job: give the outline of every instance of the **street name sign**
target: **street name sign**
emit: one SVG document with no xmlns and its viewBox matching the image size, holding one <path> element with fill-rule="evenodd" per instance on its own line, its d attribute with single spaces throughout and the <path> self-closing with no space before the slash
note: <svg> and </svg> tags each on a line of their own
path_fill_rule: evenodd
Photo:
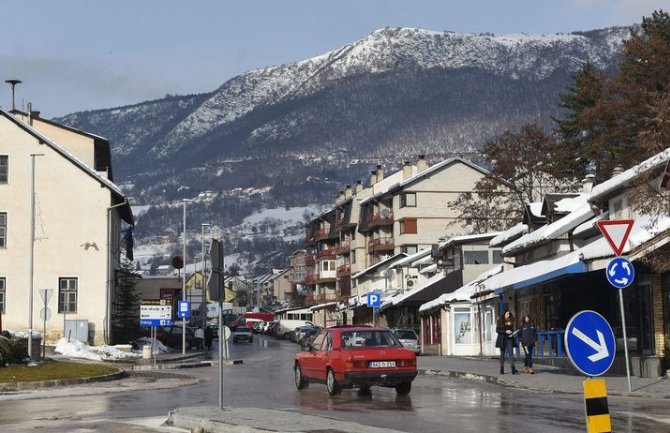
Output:
<svg viewBox="0 0 670 433">
<path fill-rule="evenodd" d="M 608 282 L 613 286 L 620 289 L 626 288 L 632 284 L 635 276 L 635 271 L 632 263 L 626 259 L 621 257 L 617 257 L 611 260 L 606 269 L 606 274 Z"/>
<path fill-rule="evenodd" d="M 375 292 L 369 292 L 367 295 L 367 306 L 371 308 L 379 308 L 381 305 L 382 295 L 381 297 L 381 292 L 377 291 L 373 291 Z"/>
<path fill-rule="evenodd" d="M 635 220 L 607 220 L 603 221 L 597 221 L 597 225 L 616 256 L 621 256 L 633 226 Z"/>
<path fill-rule="evenodd" d="M 154 299 L 141 300 L 140 309 L 140 326 L 172 326 L 172 307 L 166 300 Z"/>
<path fill-rule="evenodd" d="M 589 310 L 585 310 L 577 313 L 571 318 L 565 330 L 564 341 L 569 360 L 577 370 L 590 377 L 599 376 L 608 371 L 614 360 L 616 349 L 616 343 L 613 331 L 608 322 L 599 313 Z"/>
</svg>

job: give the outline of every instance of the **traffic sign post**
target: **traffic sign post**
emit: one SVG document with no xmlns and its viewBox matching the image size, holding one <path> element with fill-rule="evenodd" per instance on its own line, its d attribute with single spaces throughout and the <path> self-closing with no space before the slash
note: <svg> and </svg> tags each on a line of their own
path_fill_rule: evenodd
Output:
<svg viewBox="0 0 670 433">
<path fill-rule="evenodd" d="M 597 225 L 617 257 L 610 262 L 606 269 L 606 275 L 609 283 L 613 286 L 619 289 L 619 298 L 625 359 L 628 387 L 629 392 L 632 392 L 626 325 L 623 296 L 623 289 L 629 286 L 633 282 L 635 275 L 634 267 L 630 261 L 620 257 L 623 251 L 634 224 L 634 220 L 610 220 L 608 221 L 598 221 Z"/>
<path fill-rule="evenodd" d="M 178 308 L 177 317 L 179 318 L 186 319 L 190 318 L 190 312 L 191 310 L 190 305 L 190 301 L 179 301 L 178 304 Z"/>
<path fill-rule="evenodd" d="M 51 309 L 47 306 L 53 294 L 53 289 L 40 289 L 39 292 L 44 306 L 40 312 L 40 318 L 42 319 L 43 323 L 42 348 L 42 358 L 46 358 L 46 349 L 45 345 L 46 339 L 46 322 L 51 319 L 52 314 Z"/>
<path fill-rule="evenodd" d="M 590 377 L 599 376 L 607 372 L 613 363 L 616 351 L 616 341 L 612 329 L 607 321 L 599 313 L 588 310 L 577 312 L 569 321 L 565 331 L 564 340 L 569 360 L 577 370 Z"/>
<path fill-rule="evenodd" d="M 373 309 L 373 325 L 377 327 L 377 311 L 381 305 L 382 296 L 380 291 L 375 291 L 367 293 L 367 306 Z"/>
</svg>

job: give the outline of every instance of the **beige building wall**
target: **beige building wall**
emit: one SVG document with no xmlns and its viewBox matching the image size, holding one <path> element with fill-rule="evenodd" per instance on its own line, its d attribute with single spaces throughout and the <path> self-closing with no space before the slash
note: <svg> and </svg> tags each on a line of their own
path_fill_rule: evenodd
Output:
<svg viewBox="0 0 670 433">
<path fill-rule="evenodd" d="M 6 312 L 3 318 L 3 328 L 10 330 L 27 330 L 29 326 L 31 185 L 31 154 L 44 154 L 35 158 L 35 192 L 36 196 L 33 286 L 33 330 L 42 330 L 39 314 L 43 305 L 39 295 L 39 289 L 54 289 L 49 306 L 53 314 L 47 324 L 49 341 L 56 335 L 63 336 L 64 320 L 89 320 L 89 336 L 93 336 L 96 343 L 102 343 L 107 297 L 108 236 L 107 211 L 111 201 L 110 190 L 70 161 L 45 144 L 39 144 L 38 140 L 4 117 L 0 115 L 0 154 L 9 155 L 9 184 L 0 185 L 0 212 L 7 212 L 7 247 L 0 250 L 0 277 L 6 277 Z M 66 316 L 58 313 L 58 284 L 61 277 L 78 278 L 77 312 Z M 112 237 L 115 241 L 111 249 L 117 252 L 119 235 L 117 230 Z M 116 217 L 111 227 L 119 227 Z"/>
</svg>

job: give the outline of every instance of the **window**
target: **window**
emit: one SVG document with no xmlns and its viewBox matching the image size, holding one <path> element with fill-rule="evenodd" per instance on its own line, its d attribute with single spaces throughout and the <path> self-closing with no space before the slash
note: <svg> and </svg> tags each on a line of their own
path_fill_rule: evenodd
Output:
<svg viewBox="0 0 670 433">
<path fill-rule="evenodd" d="M 7 214 L 5 213 L 0 213 L 0 248 L 6 248 L 7 222 Z"/>
<path fill-rule="evenodd" d="M 418 252 L 418 249 L 417 245 L 406 245 L 402 247 L 402 252 L 403 252 L 407 254 L 414 254 Z"/>
<path fill-rule="evenodd" d="M 485 251 L 464 251 L 464 265 L 470 265 L 489 264 L 488 251 L 484 250 Z"/>
<path fill-rule="evenodd" d="M 400 222 L 400 233 L 403 234 L 416 234 L 417 232 L 417 219 L 415 218 L 409 218 Z"/>
<path fill-rule="evenodd" d="M 77 309 L 77 278 L 59 278 L 59 302 L 58 313 L 76 313 Z"/>
<path fill-rule="evenodd" d="M 493 250 L 492 253 L 492 264 L 502 264 L 503 262 L 502 250 Z"/>
<path fill-rule="evenodd" d="M 4 155 L 0 155 L 0 184 L 4 184 L 8 183 L 8 156 Z"/>
<path fill-rule="evenodd" d="M 5 299 L 6 295 L 5 296 L 6 290 L 6 281 L 4 277 L 0 278 L 0 314 L 5 312 L 5 303 L 6 303 Z"/>
<path fill-rule="evenodd" d="M 454 340 L 456 344 L 472 344 L 473 342 L 472 317 L 469 309 L 465 308 L 455 308 L 453 313 L 454 321 Z"/>
<path fill-rule="evenodd" d="M 400 206 L 398 207 L 416 207 L 416 193 L 405 193 L 400 195 Z"/>
</svg>

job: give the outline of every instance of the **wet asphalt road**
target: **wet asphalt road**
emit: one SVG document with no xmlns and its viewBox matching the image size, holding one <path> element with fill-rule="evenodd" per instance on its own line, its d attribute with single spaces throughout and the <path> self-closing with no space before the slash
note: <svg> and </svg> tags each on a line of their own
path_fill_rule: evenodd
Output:
<svg viewBox="0 0 670 433">
<path fill-rule="evenodd" d="M 410 396 L 399 398 L 393 389 L 373 388 L 371 395 L 361 396 L 354 390 L 344 390 L 340 396 L 329 398 L 324 385 L 312 384 L 307 390 L 299 391 L 294 388 L 291 366 L 292 357 L 298 348 L 294 344 L 258 336 L 252 345 L 231 345 L 232 358 L 243 359 L 244 365 L 226 366 L 224 374 L 224 406 L 258 407 L 304 413 L 410 432 L 490 432 L 494 433 L 585 432 L 583 400 L 581 396 L 539 393 L 512 389 L 489 384 L 427 376 L 420 376 L 416 379 Z M 138 390 L 136 385 L 127 392 L 81 396 L 66 396 L 47 393 L 38 399 L 0 400 L 0 432 L 128 432 L 137 433 L 180 430 L 158 426 L 170 410 L 181 406 L 218 405 L 218 366 L 179 371 L 204 379 L 200 384 L 164 390 Z M 609 398 L 614 432 L 670 432 L 670 401 L 630 398 Z"/>
</svg>

